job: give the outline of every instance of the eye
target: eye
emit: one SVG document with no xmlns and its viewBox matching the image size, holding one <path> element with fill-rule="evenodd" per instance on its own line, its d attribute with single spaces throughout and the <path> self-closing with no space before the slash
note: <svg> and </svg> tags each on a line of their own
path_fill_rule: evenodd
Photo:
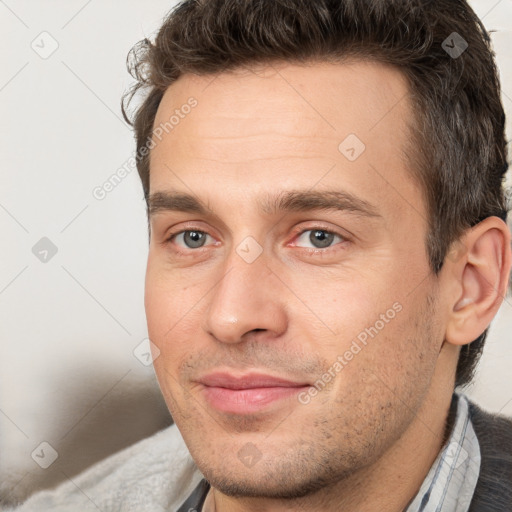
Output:
<svg viewBox="0 0 512 512">
<path fill-rule="evenodd" d="M 324 229 L 318 228 L 307 230 L 302 232 L 297 239 L 297 241 L 294 245 L 300 246 L 304 247 L 304 245 L 299 244 L 312 244 L 312 248 L 317 249 L 322 249 L 329 248 L 337 238 L 339 242 L 346 240 L 342 236 L 338 234 Z"/>
<path fill-rule="evenodd" d="M 196 249 L 204 246 L 207 238 L 207 237 L 211 236 L 206 233 L 198 230 L 185 230 L 170 236 L 169 241 L 174 240 L 176 244 L 187 249 Z"/>
</svg>

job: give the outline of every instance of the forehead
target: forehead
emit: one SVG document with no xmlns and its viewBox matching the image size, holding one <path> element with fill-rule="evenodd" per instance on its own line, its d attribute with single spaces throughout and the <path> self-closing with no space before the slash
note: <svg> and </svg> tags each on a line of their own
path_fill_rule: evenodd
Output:
<svg viewBox="0 0 512 512">
<path fill-rule="evenodd" d="M 360 61 L 349 60 L 341 63 L 312 62 L 307 64 L 276 63 L 236 69 L 228 72 L 202 76 L 190 74 L 183 75 L 166 90 L 155 117 L 154 128 L 169 121 L 169 115 L 184 105 L 192 96 L 197 100 L 199 108 L 193 110 L 201 112 L 201 124 L 192 128 L 201 130 L 198 134 L 210 136 L 221 129 L 223 134 L 235 137 L 254 134 L 262 129 L 280 128 L 282 132 L 291 131 L 311 137 L 313 127 L 316 135 L 340 138 L 346 131 L 362 135 L 375 129 L 387 117 L 388 123 L 409 117 L 408 86 L 404 75 L 394 68 L 374 61 Z M 174 126 L 172 132 L 185 131 L 183 127 Z"/>
<path fill-rule="evenodd" d="M 150 158 L 150 192 L 172 188 L 207 196 L 223 184 L 223 191 L 247 195 L 267 193 L 269 187 L 282 189 L 299 187 L 338 188 L 341 184 L 348 192 L 366 196 L 369 202 L 379 201 L 394 188 L 415 202 L 420 194 L 411 177 L 404 154 L 413 114 L 410 106 L 406 79 L 397 69 L 375 62 L 347 61 L 342 63 L 272 64 L 213 75 L 183 75 L 166 90 L 154 121 L 154 129 L 167 126 L 156 139 Z M 407 201 L 395 202 L 394 209 L 401 214 L 410 207 Z M 190 103 L 192 97 L 197 105 L 191 109 L 182 107 Z M 174 114 L 172 125 L 168 122 Z"/>
</svg>

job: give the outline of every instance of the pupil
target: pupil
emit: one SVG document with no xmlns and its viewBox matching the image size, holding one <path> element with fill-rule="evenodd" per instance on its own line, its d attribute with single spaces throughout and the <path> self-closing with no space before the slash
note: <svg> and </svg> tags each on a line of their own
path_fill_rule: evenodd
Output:
<svg viewBox="0 0 512 512">
<path fill-rule="evenodd" d="M 332 233 L 328 233 L 322 230 L 316 230 L 311 233 L 310 238 L 311 243 L 317 247 L 321 248 L 328 247 L 331 243 L 334 236 Z"/>
<path fill-rule="evenodd" d="M 186 244 L 193 248 L 201 247 L 204 241 L 204 235 L 202 232 L 194 231 L 187 231 L 184 236 Z"/>
</svg>

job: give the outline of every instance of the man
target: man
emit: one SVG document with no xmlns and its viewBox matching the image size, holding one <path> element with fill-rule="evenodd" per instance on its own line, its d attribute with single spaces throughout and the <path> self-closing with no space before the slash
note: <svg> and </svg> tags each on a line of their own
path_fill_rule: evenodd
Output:
<svg viewBox="0 0 512 512">
<path fill-rule="evenodd" d="M 149 90 L 134 119 L 140 176 L 148 206 L 150 237 L 145 303 L 156 375 L 176 425 L 96 465 L 67 484 L 29 499 L 19 510 L 316 511 L 512 511 L 512 420 L 485 413 L 454 388 L 470 382 L 490 324 L 505 296 L 511 264 L 510 241 L 502 183 L 507 168 L 504 117 L 495 65 L 486 32 L 464 0 L 314 0 L 187 0 L 169 14 L 153 44 L 146 39 L 133 54 L 132 68 L 138 81 L 128 100 L 143 86 Z"/>
</svg>

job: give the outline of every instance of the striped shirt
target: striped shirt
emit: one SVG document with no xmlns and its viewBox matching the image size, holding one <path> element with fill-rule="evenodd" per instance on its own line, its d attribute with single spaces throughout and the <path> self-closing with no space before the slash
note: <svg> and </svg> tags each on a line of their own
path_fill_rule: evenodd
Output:
<svg viewBox="0 0 512 512">
<path fill-rule="evenodd" d="M 458 400 L 455 419 L 451 434 L 430 469 L 419 491 L 405 511 L 406 512 L 468 512 L 479 476 L 481 459 L 479 443 L 469 415 L 469 405 L 466 397 L 461 394 L 454 393 L 454 400 Z"/>
</svg>

